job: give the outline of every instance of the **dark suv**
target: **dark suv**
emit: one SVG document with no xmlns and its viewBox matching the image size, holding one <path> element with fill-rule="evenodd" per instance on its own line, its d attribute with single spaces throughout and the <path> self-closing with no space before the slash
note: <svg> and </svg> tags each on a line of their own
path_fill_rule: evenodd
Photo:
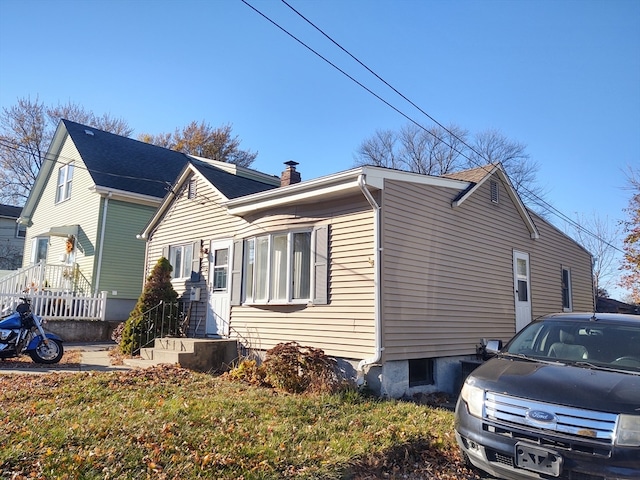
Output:
<svg viewBox="0 0 640 480">
<path fill-rule="evenodd" d="M 456 408 L 456 438 L 466 460 L 495 476 L 511 480 L 556 478 L 571 480 L 601 480 L 640 479 L 640 316 L 616 314 L 582 314 L 569 313 L 549 315 L 533 322 L 520 332 L 502 349 L 497 341 L 488 342 L 487 349 L 496 355 L 473 371 L 465 380 Z"/>
</svg>

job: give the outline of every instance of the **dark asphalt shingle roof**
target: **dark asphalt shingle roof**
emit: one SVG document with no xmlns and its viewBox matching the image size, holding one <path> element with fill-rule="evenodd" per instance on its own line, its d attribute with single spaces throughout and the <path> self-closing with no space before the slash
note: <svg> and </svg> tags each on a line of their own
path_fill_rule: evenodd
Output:
<svg viewBox="0 0 640 480">
<path fill-rule="evenodd" d="M 265 183 L 231 174 L 205 162 L 192 159 L 191 162 L 196 169 L 227 198 L 231 199 L 276 188 L 277 186 Z"/>
<path fill-rule="evenodd" d="M 192 162 L 227 198 L 233 198 L 270 189 L 274 186 L 228 173 L 212 165 L 194 159 L 185 154 L 90 127 L 67 120 L 62 120 L 96 185 L 104 187 L 162 198 L 167 194 L 169 185 L 172 185 L 188 162 Z"/>
<path fill-rule="evenodd" d="M 167 184 L 172 184 L 189 159 L 182 153 L 100 130 L 67 120 L 62 120 L 96 185 L 134 193 L 163 198 L 167 192 Z"/>
<path fill-rule="evenodd" d="M 11 205 L 0 204 L 0 217 L 19 218 L 22 210 L 22 207 L 11 206 Z"/>
</svg>

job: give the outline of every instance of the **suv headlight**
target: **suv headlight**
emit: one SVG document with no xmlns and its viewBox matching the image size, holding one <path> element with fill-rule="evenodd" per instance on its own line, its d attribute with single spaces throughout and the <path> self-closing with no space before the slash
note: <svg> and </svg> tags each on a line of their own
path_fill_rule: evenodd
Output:
<svg viewBox="0 0 640 480">
<path fill-rule="evenodd" d="M 636 415 L 620 414 L 618 420 L 618 424 L 617 428 L 615 444 L 619 446 L 640 446 L 640 416 Z"/>
<path fill-rule="evenodd" d="M 482 418 L 484 399 L 484 390 L 480 388 L 471 385 L 465 382 L 460 393 L 462 399 L 465 403 L 470 414 L 479 418 Z"/>
</svg>

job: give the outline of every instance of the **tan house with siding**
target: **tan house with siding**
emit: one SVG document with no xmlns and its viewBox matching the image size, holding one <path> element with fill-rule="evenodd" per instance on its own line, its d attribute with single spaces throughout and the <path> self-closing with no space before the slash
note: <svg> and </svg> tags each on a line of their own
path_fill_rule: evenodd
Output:
<svg viewBox="0 0 640 480">
<path fill-rule="evenodd" d="M 147 240 L 147 270 L 164 254 L 174 263 L 190 264 L 173 281 L 177 289 L 192 299 L 191 336 L 235 337 L 248 348 L 263 351 L 288 340 L 316 347 L 342 360 L 351 372 L 379 394 L 393 397 L 438 391 L 454 392 L 460 376 L 460 360 L 475 358 L 476 347 L 484 337 L 506 340 L 534 318 L 550 312 L 577 310 L 593 311 L 590 253 L 523 205 L 500 165 L 492 165 L 439 178 L 375 167 L 363 167 L 299 183 L 294 161 L 283 172 L 283 186 L 253 193 L 228 195 L 208 178 L 204 166 L 191 162 L 178 178 L 174 191 L 163 203 L 141 236 Z"/>
</svg>

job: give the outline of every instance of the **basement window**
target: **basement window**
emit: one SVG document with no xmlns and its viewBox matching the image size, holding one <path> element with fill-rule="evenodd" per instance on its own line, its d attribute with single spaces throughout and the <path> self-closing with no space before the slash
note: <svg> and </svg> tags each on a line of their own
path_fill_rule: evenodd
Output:
<svg viewBox="0 0 640 480">
<path fill-rule="evenodd" d="M 421 386 L 434 384 L 434 362 L 432 358 L 423 358 L 419 359 L 409 359 L 409 387 Z"/>
<path fill-rule="evenodd" d="M 491 202 L 497 204 L 499 203 L 499 185 L 497 181 L 491 179 L 490 184 L 490 190 Z"/>
</svg>

